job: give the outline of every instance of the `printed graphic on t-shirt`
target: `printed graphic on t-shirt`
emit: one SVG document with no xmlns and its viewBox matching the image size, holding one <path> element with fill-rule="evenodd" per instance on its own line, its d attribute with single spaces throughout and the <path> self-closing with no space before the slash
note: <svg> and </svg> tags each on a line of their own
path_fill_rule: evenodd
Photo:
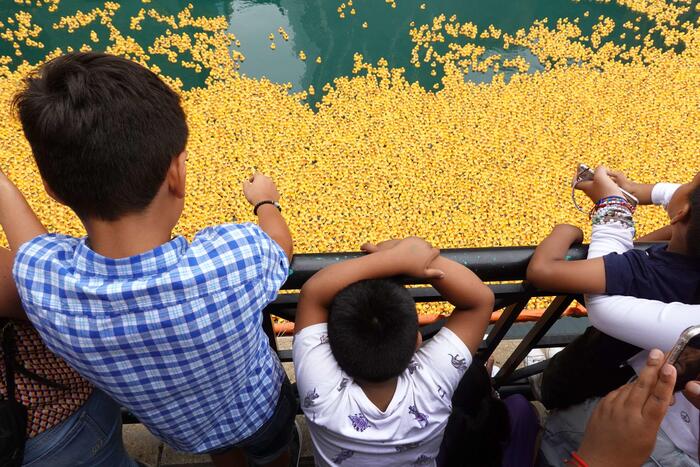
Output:
<svg viewBox="0 0 700 467">
<path fill-rule="evenodd" d="M 463 357 L 458 354 L 454 355 L 450 354 L 448 354 L 451 358 L 451 363 L 453 367 L 461 371 L 466 371 L 468 365 Z"/>
<path fill-rule="evenodd" d="M 422 365 L 414 360 L 413 361 L 412 359 L 407 368 L 409 372 L 410 375 L 413 375 L 415 371 L 419 370 L 417 369 L 422 369 Z"/>
<path fill-rule="evenodd" d="M 344 449 L 343 448 L 332 460 L 335 464 L 340 464 L 354 455 L 354 452 L 350 450 Z"/>
<path fill-rule="evenodd" d="M 437 389 L 437 393 L 441 399 L 444 399 L 447 395 L 446 391 L 440 386 L 438 384 Z"/>
<path fill-rule="evenodd" d="M 412 464 L 416 466 L 423 465 L 429 465 L 433 463 L 433 458 L 430 457 L 426 455 L 422 455 Z"/>
<path fill-rule="evenodd" d="M 348 416 L 352 424 L 354 429 L 359 432 L 363 432 L 370 427 L 370 422 L 363 413 L 359 413 L 357 414 Z"/>
<path fill-rule="evenodd" d="M 349 378 L 347 378 L 343 377 L 337 389 L 339 392 L 346 388 L 349 381 Z"/>
<path fill-rule="evenodd" d="M 307 393 L 304 399 L 304 403 L 303 404 L 305 408 L 312 407 L 310 406 L 314 405 L 314 401 L 320 397 L 316 391 L 316 387 L 312 390 L 307 392 Z"/>
<path fill-rule="evenodd" d="M 417 421 L 421 427 L 421 428 L 425 428 L 428 424 L 428 416 L 425 414 L 420 412 L 415 405 L 411 405 L 410 407 L 409 405 L 409 413 L 414 416 L 415 421 Z"/>
<path fill-rule="evenodd" d="M 402 445 L 396 446 L 395 448 L 397 453 L 398 452 L 403 452 L 408 451 L 414 449 L 420 445 L 420 442 L 413 442 L 415 443 L 410 443 Z"/>
</svg>

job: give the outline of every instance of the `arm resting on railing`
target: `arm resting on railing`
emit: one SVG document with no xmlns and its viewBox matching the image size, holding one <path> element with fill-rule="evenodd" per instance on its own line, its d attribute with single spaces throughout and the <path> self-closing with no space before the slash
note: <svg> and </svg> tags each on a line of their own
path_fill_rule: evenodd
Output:
<svg viewBox="0 0 700 467">
<path fill-rule="evenodd" d="M 602 259 L 568 261 L 567 252 L 572 245 L 581 242 L 583 235 L 580 229 L 570 225 L 562 224 L 554 227 L 552 232 L 536 249 L 527 269 L 527 280 L 540 289 L 571 293 L 605 293 L 605 269 Z"/>
<path fill-rule="evenodd" d="M 601 331 L 623 341 L 645 349 L 658 348 L 666 352 L 670 350 L 682 332 L 687 328 L 700 323 L 700 305 L 688 305 L 680 303 L 668 303 L 631 297 L 596 295 L 587 298 L 587 308 L 589 319 L 594 326 Z"/>
</svg>

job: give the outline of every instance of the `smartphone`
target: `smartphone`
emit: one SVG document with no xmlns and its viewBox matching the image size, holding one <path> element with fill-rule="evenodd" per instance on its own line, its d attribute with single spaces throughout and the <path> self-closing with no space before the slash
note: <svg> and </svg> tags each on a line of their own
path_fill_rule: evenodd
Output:
<svg viewBox="0 0 700 467">
<path fill-rule="evenodd" d="M 679 391 L 683 390 L 688 382 L 699 379 L 700 373 L 700 325 L 695 325 L 688 328 L 683 332 L 669 354 L 667 359 L 667 363 L 671 364 L 677 369 L 677 377 L 674 391 Z"/>
</svg>

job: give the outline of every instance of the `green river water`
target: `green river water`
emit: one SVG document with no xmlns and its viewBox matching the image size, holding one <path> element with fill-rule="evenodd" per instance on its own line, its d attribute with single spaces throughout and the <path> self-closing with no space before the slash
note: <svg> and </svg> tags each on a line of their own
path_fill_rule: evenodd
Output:
<svg viewBox="0 0 700 467">
<path fill-rule="evenodd" d="M 156 36 L 165 32 L 166 26 L 148 18 L 143 23 L 143 31 L 129 30 L 129 19 L 142 8 L 154 8 L 163 14 L 176 14 L 190 3 L 194 5 L 193 15 L 215 16 L 223 15 L 228 19 L 230 31 L 241 41 L 240 49 L 246 58 L 241 67 L 241 72 L 252 77 L 266 77 L 275 82 L 292 84 L 293 91 L 307 89 L 311 84 L 318 90 L 336 77 L 351 74 L 354 52 L 362 53 L 366 61 L 374 63 L 383 56 L 392 67 L 405 67 L 408 80 L 417 80 L 428 89 L 441 78 L 430 76 L 428 67 L 416 68 L 410 65 L 410 54 L 413 44 L 409 35 L 411 20 L 417 25 L 431 22 L 433 17 L 443 13 L 448 17 L 455 14 L 460 22 L 472 21 L 481 30 L 491 24 L 505 32 L 514 33 L 521 28 L 526 28 L 538 19 L 548 18 L 551 25 L 559 18 L 578 18 L 585 34 L 601 15 L 613 18 L 617 26 L 611 37 L 618 39 L 625 21 L 634 20 L 638 14 L 613 2 L 605 3 L 589 0 L 396 0 L 396 9 L 382 0 L 354 0 L 355 15 L 351 15 L 346 7 L 346 19 L 341 19 L 337 11 L 340 0 L 224 0 L 155 0 L 147 4 L 132 0 L 122 1 L 113 23 L 126 35 L 130 35 L 146 47 Z M 84 43 L 90 43 L 95 51 L 104 41 L 93 45 L 89 39 L 89 31 L 94 29 L 101 38 L 107 38 L 107 29 L 96 23 L 73 33 L 53 30 L 51 26 L 62 16 L 102 6 L 105 2 L 86 0 L 61 0 L 58 12 L 49 13 L 46 8 L 19 5 L 10 0 L 1 0 L 0 5 L 0 20 L 22 10 L 32 13 L 34 23 L 44 28 L 39 38 L 45 45 L 45 49 L 23 48 L 22 58 L 31 63 L 40 59 L 50 49 L 71 46 L 77 49 Z M 521 55 L 531 61 L 530 71 L 542 70 L 542 66 L 529 51 L 512 47 L 504 51 L 497 40 L 477 39 L 487 50 L 485 57 L 496 52 L 505 57 Z M 205 76 L 167 62 L 164 58 L 154 60 L 167 75 L 180 77 L 187 87 L 203 85 Z M 466 78 L 477 82 L 490 81 L 491 73 L 470 73 Z M 6 41 L 0 44 L 0 55 L 11 55 L 13 49 Z M 283 41 L 276 32 L 280 25 L 289 33 L 289 41 Z M 276 50 L 271 50 L 268 35 L 275 32 Z M 298 53 L 303 50 L 309 58 L 305 61 L 299 60 Z M 314 62 L 317 56 L 323 57 L 321 65 Z M 625 41 L 632 46 L 636 42 L 631 37 Z M 641 21 L 642 31 L 649 24 Z M 368 23 L 368 29 L 361 28 L 364 21 Z M 425 10 L 419 7 L 425 2 Z"/>
</svg>

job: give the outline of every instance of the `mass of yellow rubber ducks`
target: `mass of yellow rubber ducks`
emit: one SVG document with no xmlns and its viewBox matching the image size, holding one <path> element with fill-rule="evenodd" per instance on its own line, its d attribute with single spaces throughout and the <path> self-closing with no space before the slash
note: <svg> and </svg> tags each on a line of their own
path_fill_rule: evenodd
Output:
<svg viewBox="0 0 700 467">
<path fill-rule="evenodd" d="M 253 167 L 270 175 L 279 185 L 285 214 L 294 235 L 296 252 L 355 251 L 361 243 L 410 234 L 422 236 L 441 248 L 538 244 L 556 222 L 570 222 L 584 227 L 589 220 L 568 205 L 568 188 L 575 163 L 607 164 L 642 182 L 689 180 L 700 168 L 700 26 L 690 1 L 616 0 L 652 24 L 650 32 L 640 31 L 636 20 L 622 26 L 631 34 L 643 35 L 638 45 L 629 46 L 613 38 L 614 20 L 600 16 L 593 27 L 583 31 L 577 19 L 537 20 L 528 28 L 510 34 L 492 26 L 481 29 L 467 19 L 438 15 L 425 25 L 416 21 L 408 32 L 413 43 L 412 66 L 427 66 L 442 77 L 437 92 L 405 79 L 403 69 L 391 67 L 385 59 L 369 64 L 357 53 L 352 75 L 340 77 L 320 88 L 292 94 L 290 86 L 241 76 L 237 70 L 245 58 L 233 45 L 241 46 L 224 18 L 194 17 L 191 4 L 175 15 L 165 15 L 146 5 L 129 22 L 131 30 L 140 30 L 144 22 L 155 21 L 168 29 L 150 44 L 139 45 L 127 30 L 120 30 L 112 23 L 119 4 L 111 1 L 85 12 L 61 17 L 59 1 L 23 2 L 57 11 L 53 29 L 89 32 L 90 41 L 80 50 L 98 49 L 128 57 L 164 75 L 151 59 L 157 56 L 208 75 L 205 86 L 185 91 L 179 79 L 163 75 L 170 85 L 181 91 L 190 127 L 187 206 L 176 232 L 190 237 L 198 230 L 213 223 L 254 220 L 239 187 Z M 10 113 L 11 98 L 35 63 L 17 63 L 26 47 L 43 48 L 40 29 L 26 11 L 0 20 L 0 40 L 12 43 L 15 56 L 0 57 L 0 166 L 19 186 L 50 231 L 79 235 L 84 232 L 76 215 L 47 198 L 18 121 Z M 504 49 L 527 50 L 542 62 L 544 69 L 532 74 L 529 61 L 519 55 L 489 55 L 474 39 L 487 37 L 501 42 Z M 638 209 L 638 232 L 647 232 L 666 223 L 665 214 L 654 208 Z M 464 80 L 464 73 L 493 71 L 493 81 L 482 85 Z M 339 8 L 339 15 L 362 7 L 347 0 Z M 324 95 L 313 110 L 305 99 L 309 94 Z M 288 33 L 281 28 L 269 35 L 273 49 L 275 36 L 288 40 Z M 47 59 L 67 50 L 46 50 Z M 95 33 L 98 24 L 107 28 L 109 35 Z M 299 60 L 307 60 L 305 51 L 297 51 Z M 505 71 L 515 73 L 506 81 Z"/>
</svg>

